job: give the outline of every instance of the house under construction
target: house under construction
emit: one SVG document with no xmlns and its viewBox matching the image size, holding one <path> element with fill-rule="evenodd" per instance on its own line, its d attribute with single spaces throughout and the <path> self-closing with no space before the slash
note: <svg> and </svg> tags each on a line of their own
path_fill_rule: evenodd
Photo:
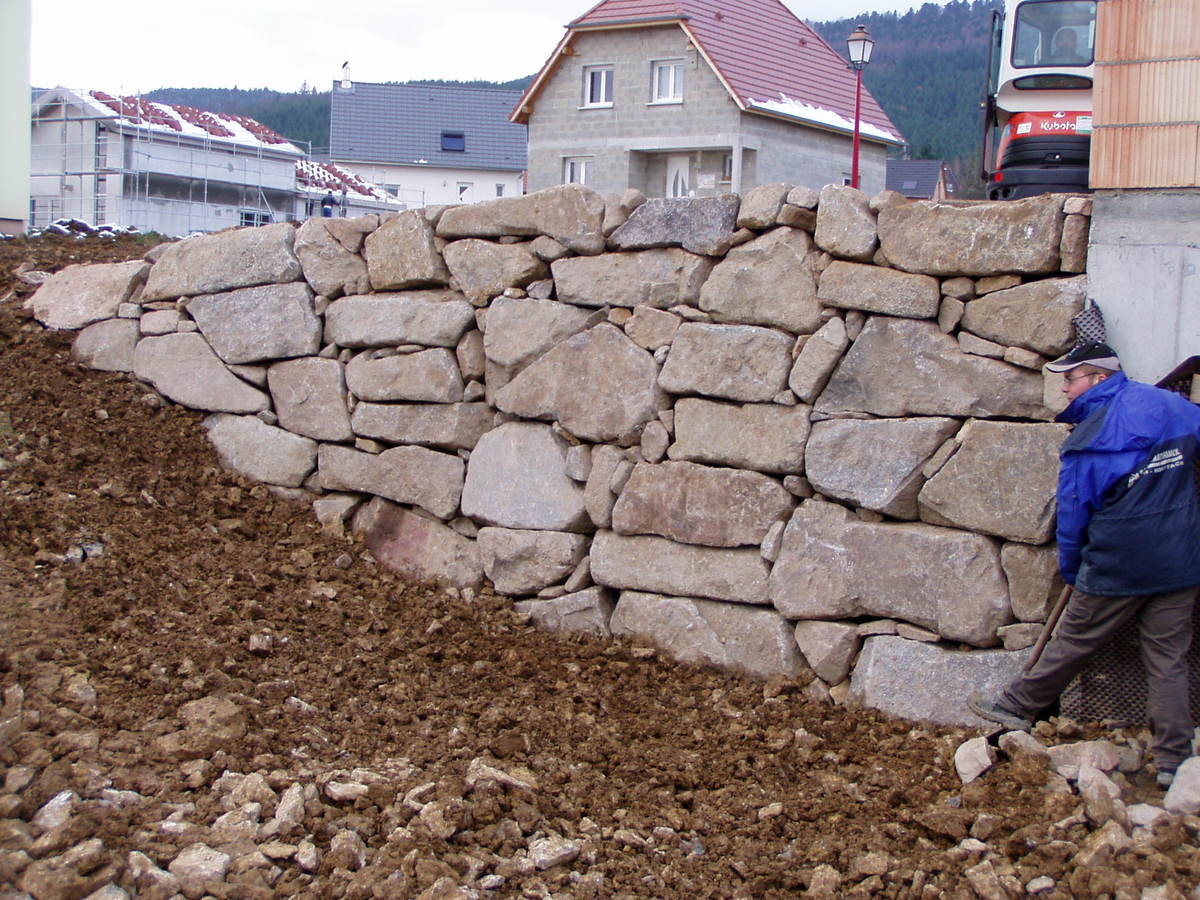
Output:
<svg viewBox="0 0 1200 900">
<path fill-rule="evenodd" d="M 33 102 L 29 227 L 39 229 L 61 218 L 77 218 L 96 223 L 113 223 L 174 236 L 302 218 L 320 213 L 320 201 L 327 191 L 332 192 L 340 215 L 404 208 L 395 198 L 338 168 L 309 161 L 298 147 L 262 124 L 247 117 L 149 101 L 138 97 L 115 97 L 102 92 L 57 88 L 41 93 Z"/>
</svg>

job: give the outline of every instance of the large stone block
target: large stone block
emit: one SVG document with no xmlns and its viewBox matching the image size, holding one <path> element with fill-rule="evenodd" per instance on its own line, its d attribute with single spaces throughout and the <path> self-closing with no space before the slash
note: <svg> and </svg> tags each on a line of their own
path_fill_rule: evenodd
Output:
<svg viewBox="0 0 1200 900">
<path fill-rule="evenodd" d="M 837 307 L 911 318 L 932 318 L 938 315 L 940 303 L 940 287 L 937 279 L 926 275 L 908 273 L 877 266 L 835 260 L 821 273 L 817 293 L 820 302 Z"/>
<path fill-rule="evenodd" d="M 267 394 L 248 384 L 230 372 L 199 333 L 191 332 L 143 338 L 138 343 L 134 353 L 133 371 L 138 378 L 153 384 L 157 391 L 172 401 L 191 408 L 217 412 L 252 413 L 268 409 L 271 404 Z"/>
<path fill-rule="evenodd" d="M 980 416 L 1046 419 L 1050 415 L 1042 403 L 1042 375 L 1000 361 L 962 353 L 955 338 L 942 334 L 935 322 L 877 316 L 870 317 L 815 404 L 816 411 L 833 415 L 868 413 L 878 416 L 899 417 L 918 415 Z"/>
<path fill-rule="evenodd" d="M 507 287 L 522 287 L 549 274 L 544 262 L 532 254 L 525 244 L 501 244 L 478 239 L 464 239 L 448 244 L 442 252 L 446 264 L 464 294 L 473 301 L 482 302 L 501 294 Z"/>
<path fill-rule="evenodd" d="M 1007 587 L 1000 563 L 999 547 L 988 537 L 922 524 L 865 523 L 841 506 L 821 501 L 807 501 L 798 508 L 784 532 L 781 551 L 770 576 L 770 597 L 776 608 L 787 618 L 828 619 L 870 616 L 900 619 L 939 632 L 944 638 L 980 646 L 995 645 L 997 628 L 1011 621 Z"/>
<path fill-rule="evenodd" d="M 518 613 L 528 615 L 537 627 L 546 631 L 563 634 L 576 633 L 585 634 L 604 639 L 611 638 L 609 623 L 615 604 L 614 592 L 602 587 L 591 587 L 584 590 L 548 600 L 517 601 L 513 609 Z"/>
<path fill-rule="evenodd" d="M 278 362 L 267 370 L 268 385 L 281 428 L 321 441 L 349 441 L 354 437 L 347 408 L 347 391 L 343 367 L 337 360 L 313 357 Z"/>
<path fill-rule="evenodd" d="M 196 322 L 201 332 L 222 360 L 230 364 L 242 364 L 315 354 L 320 349 L 321 323 L 315 313 L 311 289 L 303 282 L 249 287 L 227 292 L 193 297 L 187 305 L 187 311 Z"/>
<path fill-rule="evenodd" d="M 697 598 L 622 591 L 609 624 L 614 636 L 646 640 L 681 662 L 710 666 L 759 678 L 783 677 L 794 678 L 806 672 L 808 668 L 798 650 L 787 622 L 773 610 L 727 604 Z"/>
<path fill-rule="evenodd" d="M 551 531 L 526 530 L 486 527 L 479 530 L 477 540 L 485 572 L 499 593 L 510 595 L 528 595 L 564 580 L 576 567 L 587 551 L 590 539 L 585 535 Z"/>
<path fill-rule="evenodd" d="M 864 193 L 853 187 L 830 184 L 821 188 L 814 237 L 819 247 L 834 256 L 848 258 L 865 262 L 871 260 L 879 245 L 875 215 L 870 208 L 870 198 Z"/>
<path fill-rule="evenodd" d="M 1059 266 L 1059 251 L 1063 222 L 1061 197 L 1046 195 L 1022 200 L 961 205 L 950 205 L 932 201 L 917 201 L 880 210 L 878 224 L 882 250 L 893 266 L 907 271 L 939 276 L 986 276 L 1010 273 L 1039 274 L 1056 272 Z"/>
<path fill-rule="evenodd" d="M 584 489 L 568 477 L 566 470 L 567 444 L 546 425 L 510 421 L 482 436 L 471 454 L 462 499 L 462 513 L 481 522 L 506 528 L 578 532 L 589 530 L 590 524 L 584 506 Z"/>
<path fill-rule="evenodd" d="M 919 498 L 922 519 L 933 524 L 948 525 L 1034 544 L 1044 543 L 1053 535 L 1059 448 L 1071 431 L 1067 425 L 973 421 L 963 432 L 959 449 L 922 489 Z"/>
<path fill-rule="evenodd" d="M 572 336 L 531 364 L 495 394 L 495 405 L 502 411 L 526 418 L 558 421 L 573 434 L 590 441 L 612 441 L 656 417 L 658 411 L 669 404 L 658 384 L 658 367 L 650 353 L 638 347 L 613 325 L 602 323 L 587 331 Z"/>
<path fill-rule="evenodd" d="M 366 260 L 371 287 L 376 291 L 399 290 L 410 288 L 445 286 L 449 280 L 449 273 L 437 247 L 434 231 L 421 209 L 401 212 L 383 224 L 365 239 L 363 253 Z"/>
<path fill-rule="evenodd" d="M 894 716 L 946 725 L 994 729 L 994 725 L 981 719 L 969 710 L 967 699 L 976 691 L 985 696 L 995 696 L 1020 673 L 1031 651 L 962 651 L 892 636 L 876 636 L 866 640 L 853 674 L 848 700 Z"/>
<path fill-rule="evenodd" d="M 591 456 L 591 464 L 585 487 L 584 501 L 588 515 L 594 525 L 599 528 L 609 528 L 611 524 L 611 515 L 616 499 L 617 492 L 612 489 L 612 478 L 617 468 L 625 459 L 624 450 L 609 444 L 594 446 Z"/>
<path fill-rule="evenodd" d="M 333 303 L 327 308 L 324 340 L 339 346 L 357 348 L 393 346 L 408 343 L 434 347 L 454 347 L 463 334 L 475 324 L 474 310 L 459 293 L 448 291 L 409 291 L 405 292 L 348 296 Z"/>
<path fill-rule="evenodd" d="M 255 228 L 245 228 L 192 237 L 170 244 L 151 269 L 142 297 L 146 301 L 218 293 L 241 287 L 297 281 L 302 277 L 302 268 L 294 252 L 295 228 L 289 223 L 278 223 Z"/>
<path fill-rule="evenodd" d="M 267 425 L 254 416 L 240 416 L 221 413 L 207 418 L 204 423 L 209 437 L 223 463 L 229 468 L 257 481 L 288 487 L 299 487 L 316 465 L 317 446 L 315 441 L 280 428 Z"/>
<path fill-rule="evenodd" d="M 457 587 L 478 589 L 482 585 L 484 574 L 476 542 L 457 533 L 442 523 L 431 520 L 377 497 L 355 518 L 355 524 L 362 533 L 365 545 L 375 558 L 384 566 L 419 581 L 428 581 Z"/>
<path fill-rule="evenodd" d="M 115 316 L 120 305 L 128 300 L 135 289 L 143 282 L 150 267 L 140 259 L 127 262 L 68 266 L 51 276 L 24 304 L 42 324 L 51 329 L 71 330 Z"/>
<path fill-rule="evenodd" d="M 346 380 L 350 391 L 360 399 L 370 401 L 386 401 L 399 400 L 450 403 L 462 401 L 464 384 L 453 351 L 439 348 L 373 359 L 370 353 L 363 353 L 351 360 L 346 367 Z"/>
<path fill-rule="evenodd" d="M 914 419 L 830 420 L 814 423 L 806 450 L 807 477 L 815 490 L 827 496 L 890 516 L 903 519 L 917 519 L 917 496 L 924 482 L 921 471 L 925 463 L 959 427 L 958 419 L 923 417 Z"/>
<path fill-rule="evenodd" d="M 399 444 L 413 444 L 453 450 L 474 448 L 479 438 L 493 427 L 494 411 L 486 403 L 408 404 L 381 404 L 361 402 L 355 408 L 350 420 L 353 433 L 363 437 Z"/>
<path fill-rule="evenodd" d="M 101 371 L 118 371 L 129 372 L 133 370 L 134 353 L 139 337 L 139 324 L 137 319 L 106 319 L 91 324 L 79 332 L 72 344 L 71 357 L 84 366 Z"/>
<path fill-rule="evenodd" d="M 317 294 L 332 298 L 347 294 L 364 293 L 370 289 L 366 263 L 356 250 L 350 250 L 331 230 L 331 224 L 343 221 L 339 219 L 313 217 L 304 222 L 296 232 L 294 250 L 303 270 L 304 278 Z M 358 246 L 366 235 L 358 233 Z"/>
<path fill-rule="evenodd" d="M 609 253 L 594 257 L 570 257 L 557 260 L 551 264 L 557 298 L 563 302 L 590 307 L 612 306 L 627 307 L 646 305 L 658 308 L 666 308 L 681 304 L 695 305 L 703 283 L 713 268 L 713 259 L 675 248 L 666 248 L 626 253 Z"/>
<path fill-rule="evenodd" d="M 655 534 L 684 543 L 718 547 L 759 546 L 773 523 L 787 518 L 794 506 L 794 498 L 778 481 L 760 473 L 728 468 L 716 468 L 681 461 L 656 464 L 638 463 L 612 512 L 612 528 L 620 534 Z"/>
<path fill-rule="evenodd" d="M 380 223 L 378 214 L 372 213 L 356 217 L 346 218 L 318 218 L 314 221 L 321 221 L 328 232 L 348 251 L 352 253 L 360 253 L 366 237 L 378 228 Z"/>
<path fill-rule="evenodd" d="M 536 358 L 563 340 L 595 323 L 603 313 L 551 300 L 525 298 L 519 299 L 500 297 L 490 304 L 487 313 L 487 329 L 483 336 L 484 353 L 487 359 L 515 374 Z"/>
<path fill-rule="evenodd" d="M 327 490 L 374 494 L 395 502 L 419 506 L 438 518 L 450 519 L 457 513 L 464 480 L 464 463 L 459 457 L 421 447 L 410 446 L 394 447 L 376 455 L 335 444 L 321 444 L 318 451 L 319 475 L 322 487 Z"/>
<path fill-rule="evenodd" d="M 666 362 L 659 377 L 659 384 L 664 390 L 677 394 L 697 394 L 740 401 L 757 402 L 769 401 L 785 387 L 792 364 L 790 338 L 781 332 L 749 325 L 714 325 L 687 323 L 678 329 Z"/>
<path fill-rule="evenodd" d="M 610 235 L 609 245 L 619 250 L 633 250 L 677 246 L 694 253 L 706 255 L 722 255 L 728 248 L 735 228 L 740 200 L 737 195 L 727 194 L 721 196 L 695 199 L 689 198 L 652 198 L 639 205 L 624 223 Z"/>
<path fill-rule="evenodd" d="M 577 253 L 587 255 L 601 253 L 606 242 L 602 229 L 605 207 L 603 196 L 575 183 L 550 188 L 520 197 L 503 198 L 459 206 L 445 210 L 438 221 L 437 234 L 446 239 L 473 237 L 530 236 L 547 235 Z"/>
<path fill-rule="evenodd" d="M 778 182 L 758 185 L 745 192 L 743 196 L 736 223 L 738 227 L 760 230 L 772 227 L 776 224 L 779 213 L 790 192 L 795 186 L 789 183 Z"/>
<path fill-rule="evenodd" d="M 817 297 L 816 280 L 811 263 L 812 241 L 807 232 L 781 226 L 731 250 L 713 270 L 700 292 L 700 308 L 710 313 L 719 321 L 779 327 L 793 333 L 811 333 L 822 325 L 821 307 Z"/>
<path fill-rule="evenodd" d="M 765 403 L 736 405 L 693 398 L 681 398 L 674 407 L 675 440 L 668 450 L 669 458 L 785 475 L 802 473 L 804 469 L 805 445 L 809 435 L 809 406 L 785 406 Z"/>
<path fill-rule="evenodd" d="M 1023 622 L 1045 622 L 1055 601 L 1059 596 L 1064 586 L 1058 567 L 1057 544 L 1037 547 L 1022 543 L 1006 543 L 1001 550 L 1001 560 L 1009 587 L 1011 605 L 1016 618 Z"/>
<path fill-rule="evenodd" d="M 967 303 L 961 326 L 979 336 L 1009 346 L 1020 346 L 1053 358 L 1069 349 L 1075 338 L 1072 318 L 1083 309 L 1088 277 L 1082 275 L 1071 278 L 1043 279 L 985 295 Z"/>
<path fill-rule="evenodd" d="M 593 541 L 590 555 L 591 573 L 596 583 L 620 589 L 629 589 L 668 594 L 672 593 L 752 604 L 768 604 L 768 567 L 757 549 L 734 549 L 703 547 L 678 543 L 665 538 L 650 536 L 623 536 L 611 531 L 599 531 Z"/>
<path fill-rule="evenodd" d="M 836 317 L 831 319 L 806 340 L 790 371 L 788 381 L 789 387 L 801 402 L 811 403 L 824 388 L 850 342 L 844 321 Z"/>
</svg>

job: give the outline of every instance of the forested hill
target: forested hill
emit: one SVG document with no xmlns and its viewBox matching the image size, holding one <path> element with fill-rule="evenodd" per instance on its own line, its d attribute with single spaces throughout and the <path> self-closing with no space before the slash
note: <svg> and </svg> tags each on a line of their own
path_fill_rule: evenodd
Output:
<svg viewBox="0 0 1200 900">
<path fill-rule="evenodd" d="M 951 161 L 967 189 L 978 184 L 981 119 L 979 104 L 985 82 L 986 58 L 992 8 L 999 8 L 1001 0 L 952 0 L 942 6 L 929 3 L 905 13 L 865 14 L 839 20 L 811 23 L 839 54 L 846 54 L 845 39 L 857 24 L 865 24 L 876 41 L 872 60 L 864 71 L 864 83 L 910 142 L 909 153 L 914 158 L 939 158 Z M 327 153 L 329 141 L 330 92 L 304 88 L 291 94 L 262 89 L 163 88 L 146 94 L 147 99 L 251 116 L 316 154 Z M 507 83 L 428 80 L 411 83 L 444 84 L 524 90 L 533 75 Z"/>
<path fill-rule="evenodd" d="M 979 105 L 984 91 L 992 9 L 1003 6 L 998 0 L 951 0 L 942 7 L 929 3 L 905 13 L 870 14 L 811 24 L 838 53 L 846 54 L 845 40 L 858 24 L 864 24 L 876 42 L 871 59 L 863 74 L 864 84 L 907 138 L 911 158 L 935 158 L 949 160 L 967 188 L 978 187 L 982 136 L 982 118 Z"/>
</svg>

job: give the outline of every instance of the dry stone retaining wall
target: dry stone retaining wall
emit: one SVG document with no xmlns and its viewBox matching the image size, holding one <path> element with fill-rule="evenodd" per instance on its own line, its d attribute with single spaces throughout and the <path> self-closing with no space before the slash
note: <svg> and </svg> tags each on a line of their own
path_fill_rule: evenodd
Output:
<svg viewBox="0 0 1200 900">
<path fill-rule="evenodd" d="M 1052 423 L 1057 387 L 1040 367 L 1068 346 L 1084 294 L 1085 203 L 1051 196 L 1002 204 L 941 204 L 829 185 L 821 192 L 770 184 L 739 198 L 646 201 L 630 194 L 608 199 L 575 185 L 473 206 L 238 230 L 189 239 L 152 252 L 146 264 L 74 267 L 52 278 L 29 303 L 50 327 L 80 328 L 74 355 L 95 368 L 128 371 L 174 402 L 211 412 L 207 432 L 227 466 L 307 500 L 327 527 L 358 532 L 383 564 L 468 592 L 488 579 L 544 628 L 648 639 L 679 658 L 767 677 L 810 677 L 812 694 L 940 721 L 972 721 L 964 702 L 968 688 L 999 684 L 1023 662 L 1057 591 L 1052 538 L 1057 450 L 1066 428 Z"/>
</svg>

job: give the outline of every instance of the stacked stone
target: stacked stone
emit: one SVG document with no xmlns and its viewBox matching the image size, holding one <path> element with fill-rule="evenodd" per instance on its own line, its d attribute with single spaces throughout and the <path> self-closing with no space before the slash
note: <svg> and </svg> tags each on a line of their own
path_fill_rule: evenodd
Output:
<svg viewBox="0 0 1200 900">
<path fill-rule="evenodd" d="M 1057 450 L 1067 430 L 1052 423 L 1058 386 L 1039 369 L 1071 344 L 1071 318 L 1084 306 L 1087 219 L 1080 199 L 1049 196 L 1003 204 L 910 202 L 896 194 L 769 184 L 738 197 L 647 200 L 635 191 L 607 199 L 576 185 L 473 205 L 230 231 L 169 244 L 146 262 L 72 268 L 52 278 L 30 301 L 39 320 L 55 328 L 81 328 L 74 356 L 94 368 L 129 371 L 169 400 L 212 413 L 205 426 L 224 463 L 283 492 L 311 499 L 321 520 L 336 531 L 349 524 L 383 563 L 418 577 L 473 591 L 486 579 L 545 628 L 647 639 L 679 658 L 767 677 L 815 675 L 811 691 L 921 718 L 965 723 L 965 688 L 1001 683 L 1022 663 L 1057 590 L 1052 538 Z"/>
</svg>

